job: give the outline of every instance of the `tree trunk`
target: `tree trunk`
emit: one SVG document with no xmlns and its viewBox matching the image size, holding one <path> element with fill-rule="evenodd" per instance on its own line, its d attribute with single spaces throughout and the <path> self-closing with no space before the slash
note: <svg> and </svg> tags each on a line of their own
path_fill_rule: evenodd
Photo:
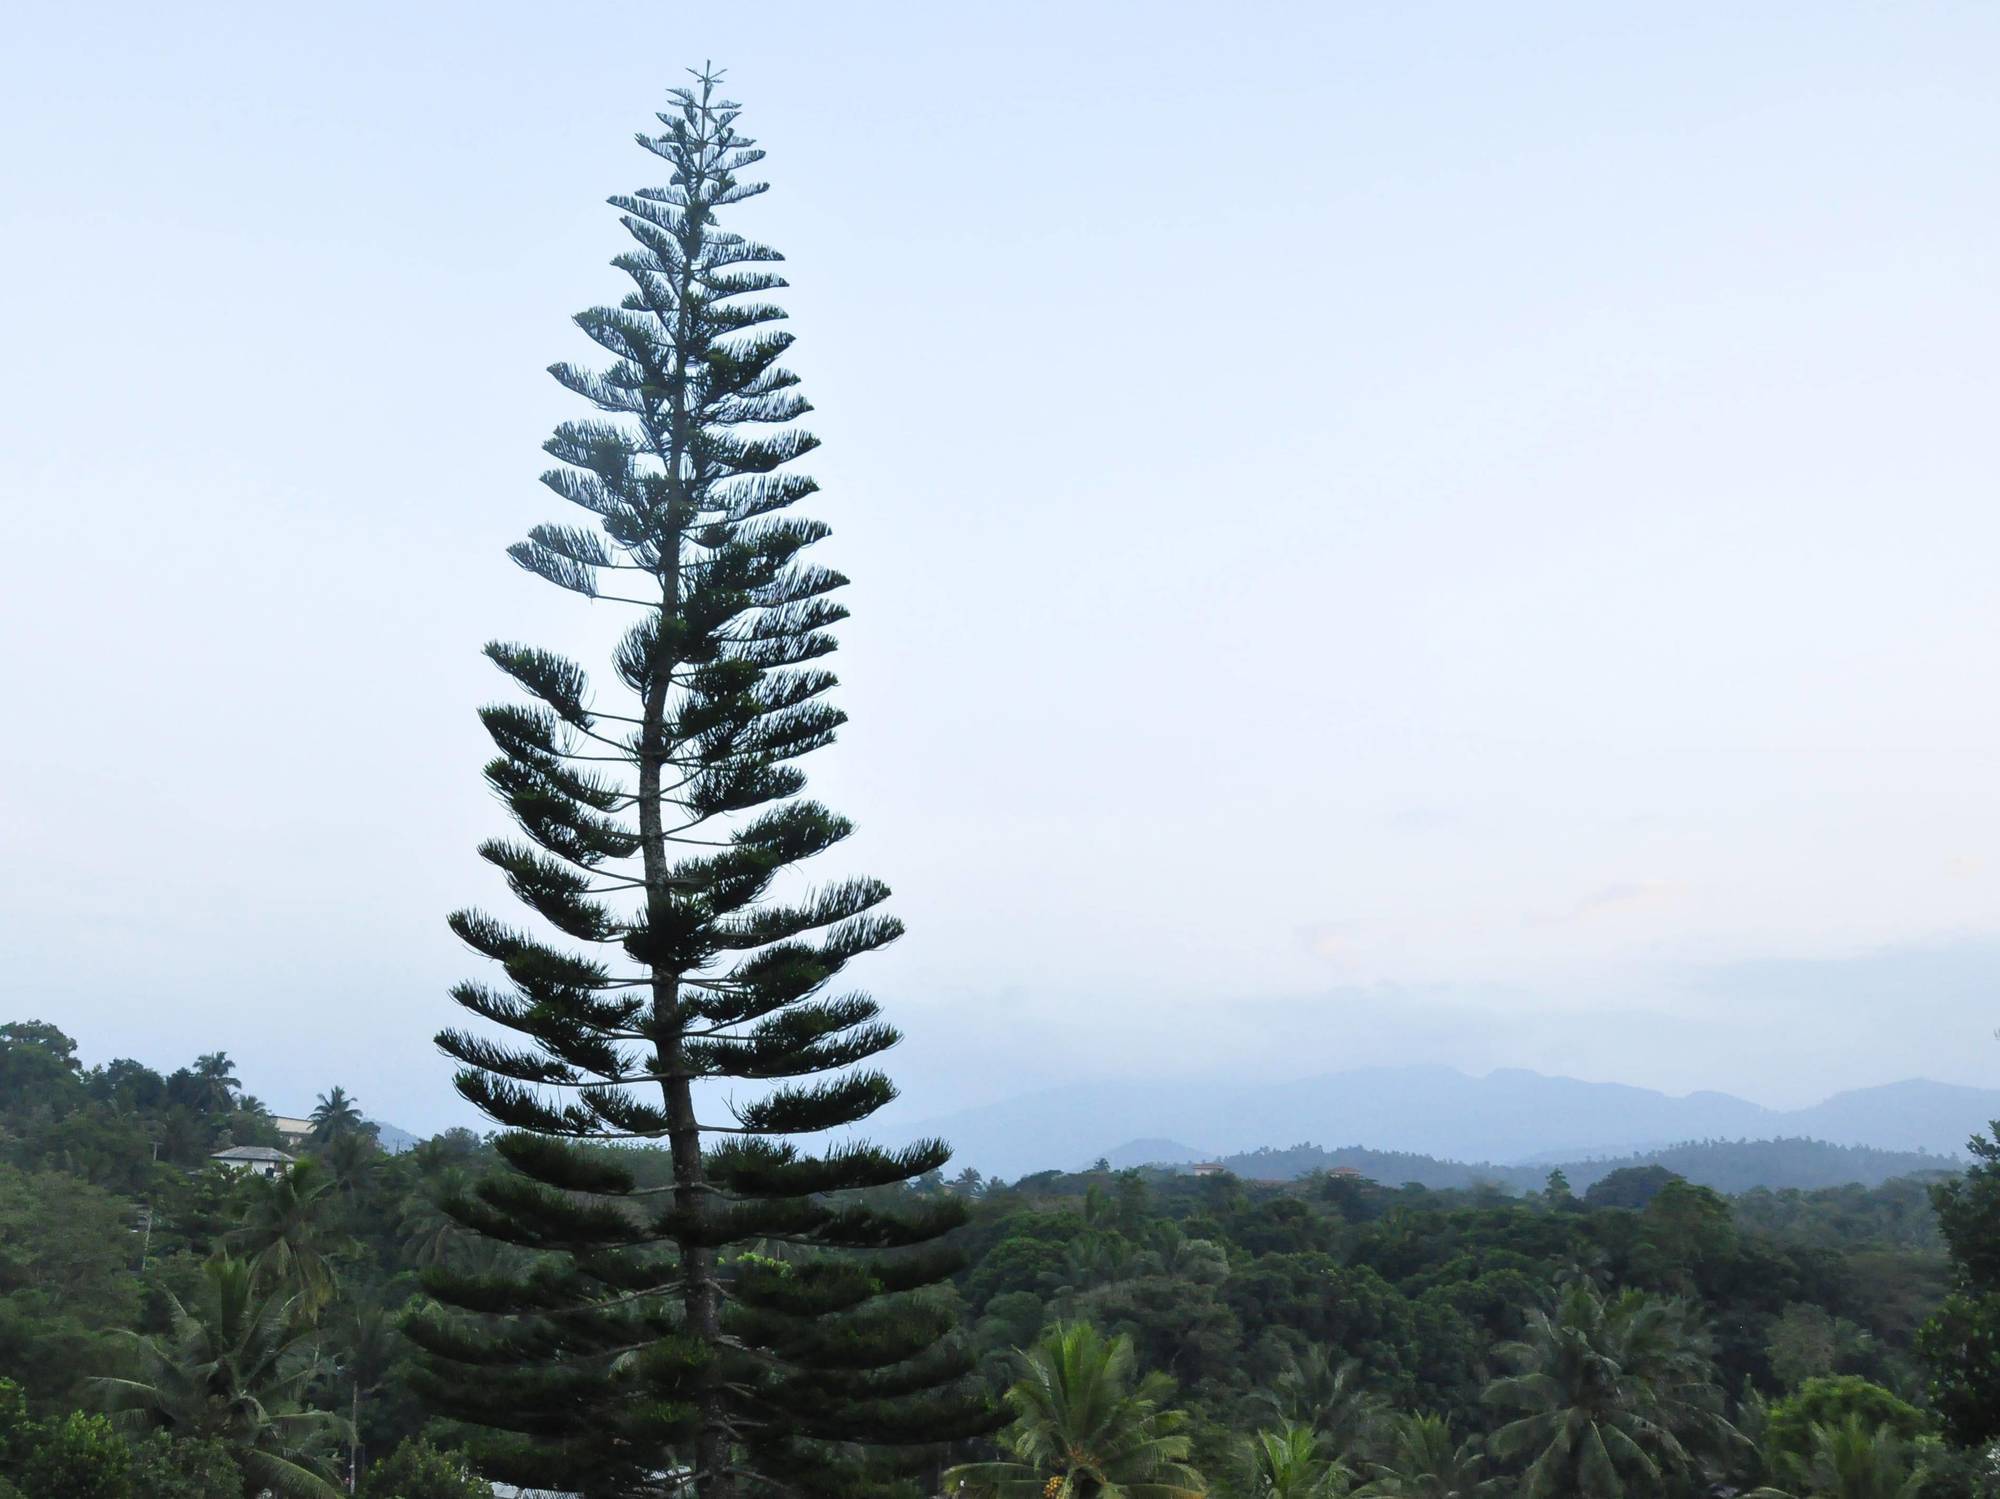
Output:
<svg viewBox="0 0 2000 1499">
<path fill-rule="evenodd" d="M 663 1076 L 660 1081 L 667 1119 L 677 1209 L 693 1221 L 706 1216 L 708 1202 L 699 1123 L 680 1046 L 679 975 L 654 970 L 651 976 L 653 1040 Z M 666 718 L 671 696 L 673 661 L 659 651 L 644 702 L 638 782 L 643 875 L 649 920 L 666 921 L 671 898 L 662 788 L 668 753 Z M 692 214 L 683 236 L 684 262 L 678 281 L 666 442 L 654 437 L 655 451 L 670 477 L 670 503 L 680 502 L 688 450 L 687 351 L 693 334 L 687 310 L 692 278 L 686 267 L 697 261 L 702 232 L 698 214 Z M 723 1415 L 720 1371 L 713 1360 L 704 1381 L 700 1428 L 693 1457 L 694 1490 L 700 1499 L 734 1499 L 737 1487 L 729 1470 L 730 1446 Z M 686 1331 L 717 1356 L 721 1350 L 721 1297 L 713 1249 L 684 1247 L 680 1266 Z M 677 617 L 680 591 L 680 522 L 675 518 L 661 547 L 661 624 Z"/>
</svg>

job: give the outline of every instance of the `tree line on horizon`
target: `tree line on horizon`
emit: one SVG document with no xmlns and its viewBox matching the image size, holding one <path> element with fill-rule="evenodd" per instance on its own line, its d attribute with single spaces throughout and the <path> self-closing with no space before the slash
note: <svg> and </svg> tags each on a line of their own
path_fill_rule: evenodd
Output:
<svg viewBox="0 0 2000 1499">
<path fill-rule="evenodd" d="M 1487 1189 L 1516 1193 L 1540 1189 L 1550 1169 L 1558 1169 L 1580 1192 L 1623 1169 L 1656 1167 L 1730 1195 L 1761 1189 L 1875 1186 L 1894 1178 L 1942 1177 L 1963 1168 L 1964 1159 L 1925 1152 L 1839 1144 L 1803 1136 L 1765 1139 L 1733 1138 L 1690 1140 L 1616 1156 L 1599 1156 L 1517 1165 L 1461 1161 L 1414 1152 L 1350 1146 L 1329 1149 L 1310 1143 L 1229 1153 L 1216 1158 L 1216 1164 L 1247 1180 L 1286 1180 L 1346 1168 L 1385 1182 L 1412 1182 L 1431 1188 Z"/>
</svg>

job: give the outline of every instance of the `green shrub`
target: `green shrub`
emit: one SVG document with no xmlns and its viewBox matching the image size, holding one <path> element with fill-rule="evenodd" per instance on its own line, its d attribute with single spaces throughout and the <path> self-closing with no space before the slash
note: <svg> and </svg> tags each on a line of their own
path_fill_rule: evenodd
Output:
<svg viewBox="0 0 2000 1499">
<path fill-rule="evenodd" d="M 38 1499 L 134 1499 L 131 1447 L 103 1415 L 74 1412 L 39 1423 L 19 1460 L 14 1475 L 18 1486 Z"/>
<path fill-rule="evenodd" d="M 226 1444 L 215 1440 L 173 1440 L 165 1431 L 156 1431 L 133 1443 L 132 1481 L 135 1499 L 241 1499 L 244 1482 Z"/>
<path fill-rule="evenodd" d="M 360 1499 L 494 1499 L 491 1484 L 471 1474 L 460 1456 L 442 1451 L 420 1438 L 412 1438 L 402 1443 L 385 1459 L 368 1470 L 360 1487 Z"/>
<path fill-rule="evenodd" d="M 241 1499 L 244 1481 L 225 1444 L 215 1441 L 175 1441 L 162 1431 L 133 1440 L 124 1436 L 103 1415 L 74 1412 L 35 1422 L 29 1415 L 22 1390 L 10 1381 L 0 1380 L 0 1489 L 0 1499 Z"/>
<path fill-rule="evenodd" d="M 1785 1459 L 1808 1462 L 1813 1451 L 1812 1429 L 1815 1425 L 1835 1430 L 1852 1417 L 1868 1432 L 1886 1426 L 1893 1435 L 1907 1442 L 1928 1432 L 1929 1424 L 1923 1413 L 1884 1388 L 1856 1375 L 1814 1377 L 1805 1381 L 1797 1391 L 1769 1405 L 1764 1434 L 1764 1454 L 1768 1470 L 1775 1474 L 1785 1472 Z"/>
<path fill-rule="evenodd" d="M 1926 1471 L 1920 1499 L 2000 1499 L 2000 1447 L 1966 1449 L 1949 1446 L 1935 1438 L 1919 1442 L 1919 1451 Z"/>
</svg>

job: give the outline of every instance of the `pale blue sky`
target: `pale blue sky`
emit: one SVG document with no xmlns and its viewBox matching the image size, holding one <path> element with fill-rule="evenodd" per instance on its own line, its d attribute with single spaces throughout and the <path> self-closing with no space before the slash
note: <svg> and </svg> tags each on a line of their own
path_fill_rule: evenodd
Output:
<svg viewBox="0 0 2000 1499">
<path fill-rule="evenodd" d="M 867 977 L 912 1036 L 894 1064 L 920 1113 L 1089 1073 L 1228 1067 L 1291 1075 L 1383 1060 L 1518 1066 L 1784 1103 L 1914 1073 L 1978 1083 L 2000 1075 L 2000 707 L 1995 478 L 2000 11 L 1986 5 L 480 5 L 24 7 L 0 49 L 0 438 L 7 540 L 0 552 L 0 1006 L 162 1065 L 222 1045 L 271 1104 L 297 1110 L 333 1081 L 413 1129 L 460 1118 L 426 1037 L 451 1017 L 444 986 L 476 968 L 441 923 L 454 904 L 504 898 L 472 848 L 501 825 L 478 780 L 489 635 L 594 650 L 582 606 L 513 570 L 501 548 L 558 507 L 535 481 L 545 431 L 575 408 L 541 369 L 580 350 L 567 316 L 616 292 L 620 232 L 601 199 L 658 175 L 630 139 L 688 63 L 726 64 L 775 186 L 748 224 L 791 256 L 798 365 L 818 406 L 827 559 L 856 577 L 840 668 L 854 721 L 815 784 L 863 825 L 846 862 L 889 879 L 913 934 Z"/>
</svg>

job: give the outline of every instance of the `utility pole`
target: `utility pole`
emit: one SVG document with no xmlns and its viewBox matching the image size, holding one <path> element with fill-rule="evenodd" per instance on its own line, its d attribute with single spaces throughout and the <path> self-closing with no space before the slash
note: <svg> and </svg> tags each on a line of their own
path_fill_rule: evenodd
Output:
<svg viewBox="0 0 2000 1499">
<path fill-rule="evenodd" d="M 153 1226 L 154 1211 L 149 1200 L 140 1207 L 142 1232 L 142 1251 L 139 1269 L 140 1274 L 145 1272 L 149 1250 L 151 1230 Z M 153 1166 L 157 1168 L 159 1148 L 158 1138 L 154 1138 L 151 1144 L 151 1157 Z"/>
</svg>

